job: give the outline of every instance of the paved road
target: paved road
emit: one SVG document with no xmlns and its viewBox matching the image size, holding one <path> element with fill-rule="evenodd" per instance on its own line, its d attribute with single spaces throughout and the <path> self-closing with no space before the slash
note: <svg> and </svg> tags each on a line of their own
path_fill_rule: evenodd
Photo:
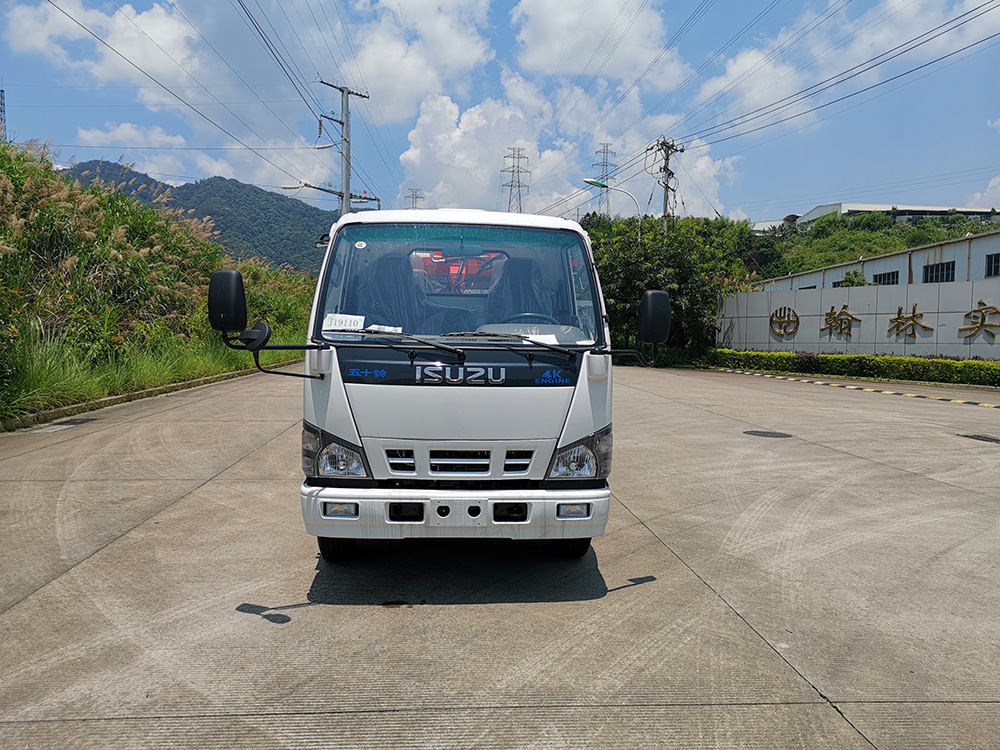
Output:
<svg viewBox="0 0 1000 750">
<path fill-rule="evenodd" d="M 608 532 L 580 562 L 552 559 L 544 547 L 525 543 L 412 542 L 366 544 L 361 557 L 339 569 L 318 562 L 314 542 L 302 530 L 298 495 L 299 383 L 261 375 L 102 410 L 76 426 L 0 434 L 0 747 L 371 747 L 996 748 L 1000 742 L 1000 445 L 959 435 L 1000 436 L 1000 410 L 723 373 L 622 369 L 617 371 L 612 518 Z M 781 431 L 789 438 L 748 436 L 745 431 Z"/>
</svg>

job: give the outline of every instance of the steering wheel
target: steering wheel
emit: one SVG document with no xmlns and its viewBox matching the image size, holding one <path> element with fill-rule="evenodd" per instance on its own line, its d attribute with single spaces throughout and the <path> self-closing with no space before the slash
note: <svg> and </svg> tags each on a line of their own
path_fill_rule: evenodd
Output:
<svg viewBox="0 0 1000 750">
<path fill-rule="evenodd" d="M 503 323 L 512 322 L 523 319 L 529 319 L 533 318 L 537 319 L 541 319 L 549 323 L 560 325 L 559 321 L 553 317 L 545 314 L 533 312 L 526 312 L 509 316 L 498 322 Z"/>
</svg>

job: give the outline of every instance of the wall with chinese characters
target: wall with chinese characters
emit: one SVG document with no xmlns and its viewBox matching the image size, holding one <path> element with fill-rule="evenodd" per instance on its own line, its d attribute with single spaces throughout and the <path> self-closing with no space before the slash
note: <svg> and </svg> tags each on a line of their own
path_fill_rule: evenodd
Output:
<svg viewBox="0 0 1000 750">
<path fill-rule="evenodd" d="M 717 346 L 745 350 L 868 354 L 976 356 L 986 359 L 1000 359 L 1000 277 L 981 281 L 856 287 L 760 291 L 723 300 L 720 305 Z"/>
</svg>

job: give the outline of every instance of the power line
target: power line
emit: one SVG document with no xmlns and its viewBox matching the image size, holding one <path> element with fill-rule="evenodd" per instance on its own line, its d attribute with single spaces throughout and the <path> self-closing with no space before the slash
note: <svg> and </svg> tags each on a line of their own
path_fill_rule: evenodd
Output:
<svg viewBox="0 0 1000 750">
<path fill-rule="evenodd" d="M 698 145 L 691 147 L 696 148 L 706 147 L 766 129 L 820 110 L 897 80 L 975 47 L 1000 36 L 999 31 L 950 53 L 946 54 L 884 80 L 817 106 L 775 121 L 754 128 Z"/>
<path fill-rule="evenodd" d="M 115 48 L 70 14 L 51 0 L 46 0 L 50 5 L 100 43 L 147 78 L 155 83 L 162 89 L 186 106 L 200 117 L 234 140 L 246 149 L 252 152 L 279 171 L 293 179 L 297 179 L 294 175 L 280 167 L 258 151 L 250 146 L 199 110 L 190 104 L 168 87 L 125 56 Z"/>
<path fill-rule="evenodd" d="M 185 15 L 173 0 L 168 0 L 175 11 L 197 32 L 199 36 L 238 79 L 249 92 L 253 93 L 259 103 L 263 105 L 285 129 L 300 142 L 306 144 L 305 139 L 288 125 L 260 96 L 257 92 L 258 87 L 252 86 L 239 73 Z M 323 167 L 327 166 L 317 154 L 317 159 Z M 286 100 L 285 102 L 270 102 L 272 103 L 290 103 Z"/>
<path fill-rule="evenodd" d="M 251 133 L 257 137 L 265 146 L 269 147 L 266 139 L 258 133 L 238 115 L 203 85 L 196 76 L 188 71 L 154 39 L 147 34 L 128 14 L 123 13 L 120 7 L 112 0 L 108 0 L 112 6 L 128 20 L 147 40 L 151 42 L 172 62 L 195 82 L 201 86 L 210 96 Z M 298 168 L 286 158 L 282 156 L 285 162 L 293 169 Z"/>
<path fill-rule="evenodd" d="M 688 140 L 697 137 L 707 138 L 724 131 L 778 112 L 872 70 L 930 42 L 949 32 L 954 30 L 997 8 L 996 0 L 991 0 L 973 9 L 958 16 L 866 61 L 776 101 L 740 116 L 699 131 L 694 131 L 683 137 Z M 988 5 L 994 5 L 968 18 L 960 19 L 983 8 Z"/>
</svg>

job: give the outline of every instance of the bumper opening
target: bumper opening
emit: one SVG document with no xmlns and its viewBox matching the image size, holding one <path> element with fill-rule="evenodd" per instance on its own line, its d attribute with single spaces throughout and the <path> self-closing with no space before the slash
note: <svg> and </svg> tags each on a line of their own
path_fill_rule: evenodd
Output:
<svg viewBox="0 0 1000 750">
<path fill-rule="evenodd" d="M 528 513 L 528 504 L 521 502 L 501 502 L 493 504 L 493 518 L 494 522 L 503 523 L 515 523 L 527 521 Z"/>
<path fill-rule="evenodd" d="M 392 502 L 388 504 L 388 515 L 389 521 L 398 522 L 421 523 L 424 519 L 424 504 L 419 502 Z"/>
</svg>

